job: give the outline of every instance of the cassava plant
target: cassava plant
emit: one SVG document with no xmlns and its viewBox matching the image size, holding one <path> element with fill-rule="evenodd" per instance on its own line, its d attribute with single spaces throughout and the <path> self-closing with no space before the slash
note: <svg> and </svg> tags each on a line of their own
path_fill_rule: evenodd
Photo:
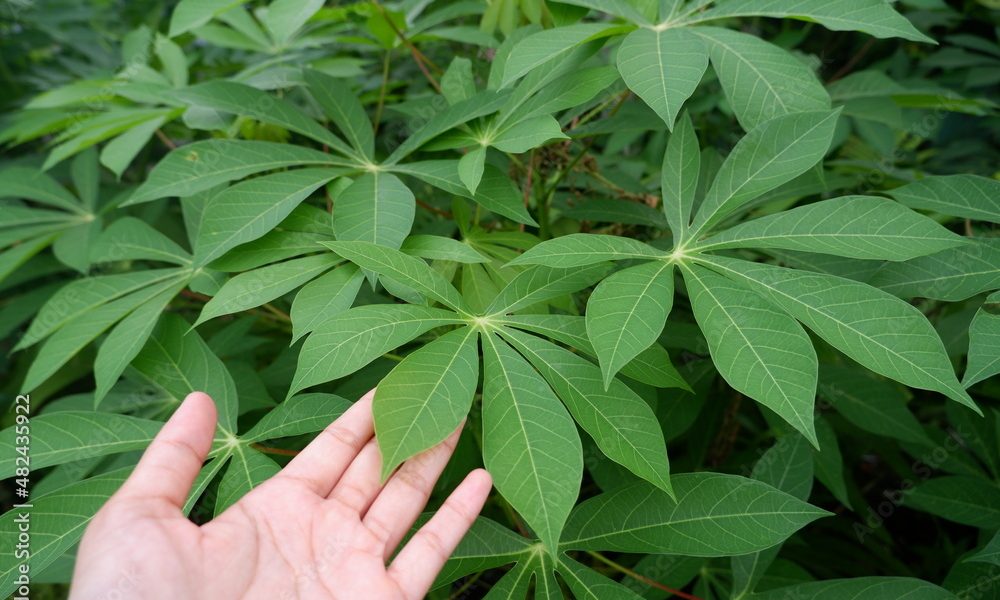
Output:
<svg viewBox="0 0 1000 600">
<path fill-rule="evenodd" d="M 5 401 L 30 396 L 30 424 L 10 410 L 0 435 L 0 476 L 30 491 L 31 552 L 17 553 L 19 508 L 0 515 L 0 593 L 12 593 L 22 564 L 57 597 L 66 587 L 82 529 L 127 476 L 166 418 L 191 389 L 211 394 L 220 413 L 214 445 L 185 507 L 196 522 L 208 521 L 272 475 L 366 390 L 377 386 L 373 410 L 383 476 L 466 425 L 435 499 L 472 467 L 486 466 L 497 489 L 439 578 L 431 598 L 941 599 L 1000 599 L 1000 183 L 997 177 L 998 18 L 989 3 L 862 0 L 520 0 L 333 3 L 313 0 L 144 2 L 116 22 L 101 8 L 35 0 L 7 6 L 14 24 L 0 72 L 11 92 L 0 132 L 0 323 Z M 65 36 L 45 20 L 66 13 L 63 23 L 106 22 L 101 53 L 82 42 L 29 55 L 32 42 Z"/>
</svg>

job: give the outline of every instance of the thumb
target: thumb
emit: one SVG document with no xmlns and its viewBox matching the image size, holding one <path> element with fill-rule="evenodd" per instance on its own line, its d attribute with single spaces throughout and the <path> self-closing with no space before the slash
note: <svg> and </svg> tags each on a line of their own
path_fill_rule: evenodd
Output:
<svg viewBox="0 0 1000 600">
<path fill-rule="evenodd" d="M 135 470 L 122 487 L 120 494 L 122 498 L 162 499 L 180 509 L 183 504 L 212 444 L 217 416 L 215 404 L 209 396 L 200 391 L 189 394 L 154 439 L 143 455 Z"/>
</svg>

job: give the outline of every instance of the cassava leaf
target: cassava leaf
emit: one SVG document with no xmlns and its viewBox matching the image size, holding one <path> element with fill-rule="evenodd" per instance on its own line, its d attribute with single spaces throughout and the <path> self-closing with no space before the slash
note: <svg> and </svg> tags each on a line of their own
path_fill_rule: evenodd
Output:
<svg viewBox="0 0 1000 600">
<path fill-rule="evenodd" d="M 552 268 L 568 268 L 581 267 L 608 261 L 631 259 L 651 259 L 668 257 L 669 253 L 657 249 L 642 242 L 630 238 L 608 235 L 578 234 L 570 234 L 549 240 L 535 246 L 508 263 L 508 266 L 521 265 L 542 265 Z"/>
</svg>

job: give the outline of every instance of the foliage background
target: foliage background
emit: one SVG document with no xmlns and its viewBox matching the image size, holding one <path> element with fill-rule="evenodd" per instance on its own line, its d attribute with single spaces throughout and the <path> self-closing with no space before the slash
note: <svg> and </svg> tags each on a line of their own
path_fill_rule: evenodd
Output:
<svg viewBox="0 0 1000 600">
<path fill-rule="evenodd" d="M 54 597 L 64 596 L 76 543 L 70 527 L 45 513 L 95 511 L 76 497 L 84 489 L 107 495 L 190 385 L 205 387 L 226 408 L 221 437 L 240 435 L 240 451 L 219 450 L 192 508 L 194 519 L 208 519 L 270 473 L 338 411 L 431 341 L 463 339 L 455 355 L 473 355 L 447 386 L 455 423 L 471 406 L 470 423 L 439 491 L 444 492 L 485 454 L 482 405 L 500 356 L 483 338 L 481 368 L 474 339 L 447 319 L 351 362 L 352 345 L 333 359 L 314 360 L 308 345 L 345 336 L 322 321 L 354 305 L 344 327 L 393 321 L 431 297 L 448 306 L 447 281 L 476 314 L 516 275 L 524 284 L 506 296 L 519 315 L 581 315 L 637 305 L 644 297 L 611 278 L 607 258 L 632 269 L 674 247 L 678 220 L 671 218 L 663 158 L 687 131 L 696 132 L 701 179 L 690 192 L 703 199 L 716 168 L 776 104 L 767 98 L 741 110 L 715 61 L 681 108 L 668 92 L 660 105 L 621 63 L 627 26 L 575 44 L 556 61 L 589 72 L 566 88 L 579 94 L 549 106 L 540 119 L 484 150 L 477 143 L 507 110 L 484 94 L 498 60 L 535 31 L 570 31 L 580 19 L 606 30 L 656 2 L 494 2 L 297 3 L 306 18 L 269 22 L 265 3 L 6 0 L 0 6 L 0 144 L 0 346 L 4 401 L 30 390 L 35 416 L 33 492 L 41 535 L 56 541 L 39 559 L 35 581 Z M 812 162 L 734 210 L 725 227 L 851 194 L 894 198 L 969 240 L 962 246 L 924 220 L 911 224 L 923 233 L 896 247 L 871 239 L 833 249 L 775 243 L 720 251 L 721 260 L 740 258 L 866 282 L 900 296 L 925 315 L 941 342 L 948 369 L 966 377 L 932 391 L 898 364 L 873 375 L 803 317 L 819 359 L 816 407 L 772 413 L 774 389 L 750 389 L 755 372 L 736 357 L 727 368 L 706 312 L 699 312 L 695 269 L 654 281 L 675 299 L 661 336 L 653 307 L 648 339 L 617 364 L 583 317 L 561 333 L 535 331 L 582 355 L 597 354 L 601 372 L 529 339 L 515 349 L 563 372 L 582 372 L 596 394 L 610 380 L 605 407 L 640 397 L 655 441 L 630 457 L 614 456 L 584 424 L 579 449 L 553 446 L 566 464 L 581 461 L 580 502 L 626 485 L 639 486 L 611 502 L 610 515 L 636 510 L 638 488 L 651 494 L 650 520 L 673 501 L 650 486 L 676 490 L 689 472 L 751 476 L 833 514 L 811 522 L 737 520 L 697 532 L 705 546 L 683 544 L 669 526 L 641 544 L 624 540 L 609 514 L 606 546 L 550 554 L 533 544 L 532 529 L 551 549 L 561 526 L 532 516 L 542 507 L 572 508 L 576 488 L 526 499 L 502 486 L 432 597 L 522 597 L 529 591 L 539 597 L 670 597 L 673 589 L 691 597 L 841 598 L 865 585 L 865 598 L 999 598 L 1000 390 L 998 383 L 1000 266 L 996 94 L 1000 80 L 997 7 L 989 1 L 906 0 L 892 6 L 937 43 L 830 29 L 810 21 L 746 16 L 710 23 L 754 36 L 789 51 L 770 80 L 787 100 L 825 88 L 834 109 L 827 147 L 794 149 L 796 154 L 818 153 Z M 235 152 L 229 140 L 275 143 L 293 153 L 273 174 L 211 178 Z M 705 286 L 734 306 L 771 315 L 763 347 L 791 320 L 743 283 L 704 269 Z M 558 241 L 583 232 L 649 241 L 641 250 L 596 252 L 592 265 L 560 262 Z M 120 283 L 91 290 L 66 284 L 118 275 L 140 282 L 143 304 L 111 299 Z M 241 246 L 214 240 L 227 218 L 269 214 Z M 351 154 L 379 163 L 410 145 L 395 180 L 353 169 Z M 369 240 L 431 261 L 428 268 L 367 247 L 338 245 L 334 240 Z M 827 4 L 842 14 L 871 2 L 840 0 L 823 3 L 747 2 L 806 11 Z M 513 356 L 503 370 L 524 376 L 513 402 L 543 382 Z M 609 378 L 654 340 L 663 347 L 617 380 Z M 732 503 L 737 514 L 775 490 L 752 486 Z M 392 445 L 400 461 L 430 441 L 406 436 Z M 730 488 L 721 488 L 684 506 L 697 517 Z M 185 171 L 185 146 L 199 141 L 201 168 Z M 239 481 L 225 461 L 259 466 L 251 480 Z M 656 435 L 665 440 L 671 460 L 669 481 L 656 453 Z M 555 46 L 521 62 L 535 73 Z M 348 177 L 378 182 L 348 195 Z M 198 190 L 177 184 L 185 176 L 209 178 Z M 369 230 L 372 205 L 391 221 Z M 9 516 L 0 519 L 5 554 L 12 531 Z M 338 260 L 317 241 L 351 262 L 315 279 Z M 208 4 L 216 17 L 183 21 Z M 226 80 L 265 91 L 206 86 Z M 281 159 L 278 146 L 260 146 L 260 156 Z M 795 126 L 770 134 L 781 146 Z M 277 0 L 271 14 L 298 13 Z M 3 456 L 4 478 L 13 474 L 13 460 Z M 570 556 L 552 576 L 554 555 Z M 350 107 L 339 121 L 328 106 Z M 694 155 L 680 153 L 682 174 Z M 984 418 L 958 404 L 976 403 Z M 612 313 L 608 330 L 624 329 Z M 978 179 L 934 179 L 957 173 Z"/>
</svg>

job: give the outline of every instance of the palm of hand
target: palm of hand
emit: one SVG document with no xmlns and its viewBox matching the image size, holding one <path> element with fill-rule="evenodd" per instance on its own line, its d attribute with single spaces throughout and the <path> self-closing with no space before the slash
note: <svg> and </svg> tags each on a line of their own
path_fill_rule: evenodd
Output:
<svg viewBox="0 0 1000 600">
<path fill-rule="evenodd" d="M 209 446 L 214 425 L 214 407 L 205 395 L 191 395 L 150 447 L 134 473 L 89 525 L 79 553 L 71 598 L 78 599 L 127 597 L 156 598 L 319 598 L 422 599 L 442 565 L 479 512 L 491 485 L 484 471 L 475 471 L 457 488 L 436 516 L 421 528 L 387 567 L 387 562 L 425 504 L 433 486 L 454 449 L 458 431 L 440 445 L 407 462 L 383 487 L 379 478 L 380 455 L 372 437 L 370 392 L 315 440 L 278 475 L 259 486 L 213 521 L 199 527 L 186 518 L 179 509 Z"/>
</svg>

